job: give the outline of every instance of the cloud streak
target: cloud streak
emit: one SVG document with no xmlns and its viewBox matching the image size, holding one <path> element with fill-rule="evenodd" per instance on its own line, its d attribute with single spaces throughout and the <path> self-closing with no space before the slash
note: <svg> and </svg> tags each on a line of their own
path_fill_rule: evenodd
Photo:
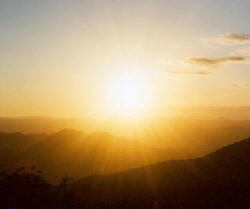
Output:
<svg viewBox="0 0 250 209">
<path fill-rule="evenodd" d="M 207 75 L 211 73 L 207 71 L 166 71 L 171 74 L 175 74 L 190 75 Z"/>
<path fill-rule="evenodd" d="M 221 44 L 227 45 L 240 44 L 245 44 L 250 43 L 250 34 L 248 33 L 227 33 L 225 34 L 219 35 L 219 36 L 214 38 L 210 38 L 206 39 L 206 40 L 215 42 Z"/>
<path fill-rule="evenodd" d="M 233 83 L 231 86 L 234 88 L 246 88 L 250 87 L 250 83 Z"/>
<path fill-rule="evenodd" d="M 250 47 L 246 47 L 248 48 L 243 48 L 235 50 L 233 53 L 233 55 L 237 56 L 241 56 L 250 57 Z"/>
<path fill-rule="evenodd" d="M 231 56 L 227 57 L 219 57 L 215 58 L 197 57 L 193 57 L 185 61 L 187 63 L 198 65 L 206 66 L 208 67 L 212 67 L 216 66 L 220 64 L 231 62 L 241 62 L 245 61 L 245 57 L 241 56 Z"/>
</svg>

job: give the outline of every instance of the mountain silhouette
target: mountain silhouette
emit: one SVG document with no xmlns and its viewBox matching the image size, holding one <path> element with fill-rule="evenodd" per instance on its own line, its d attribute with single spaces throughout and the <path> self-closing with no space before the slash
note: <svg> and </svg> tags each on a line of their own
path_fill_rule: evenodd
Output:
<svg viewBox="0 0 250 209">
<path fill-rule="evenodd" d="M 20 133 L 10 134 L 0 134 L 0 142 L 4 153 L 1 157 L 1 162 L 2 169 L 13 170 L 23 166 L 35 166 L 44 171 L 44 177 L 54 182 L 58 182 L 63 176 L 68 175 L 77 178 L 79 178 L 93 174 L 101 174 L 115 172 L 143 166 L 175 158 L 187 158 L 188 156 L 185 152 L 181 153 L 174 150 L 157 148 L 141 141 L 126 139 L 114 136 L 106 132 L 102 131 L 95 132 L 88 134 L 79 131 L 68 129 L 63 130 L 50 135 L 25 135 Z"/>
<path fill-rule="evenodd" d="M 199 119 L 180 117 L 171 118 L 157 117 L 134 120 L 114 118 L 103 120 L 94 120 L 90 118 L 75 119 L 65 118 L 20 117 L 14 118 L 0 118 L 0 132 L 4 132 L 13 133 L 18 132 L 26 134 L 45 133 L 50 136 L 63 130 L 77 130 L 81 131 L 87 135 L 98 132 L 106 132 L 113 136 L 140 141 L 152 147 L 165 150 L 175 150 L 180 156 L 184 154 L 189 157 L 200 157 L 212 152 L 222 147 L 247 137 L 250 136 L 250 120 L 231 120 L 221 117 L 213 119 Z M 74 138 L 72 135 L 67 138 Z"/>
<path fill-rule="evenodd" d="M 104 207 L 115 208 L 196 208 L 219 208 L 246 208 L 249 206 L 250 182 L 250 137 L 248 139 L 232 144 L 201 158 L 185 160 L 173 160 L 123 172 L 107 175 L 95 175 L 81 180 L 72 185 L 72 191 L 75 191 L 78 197 L 86 204 L 88 208 L 94 208 L 101 205 Z"/>
<path fill-rule="evenodd" d="M 161 120 L 156 119 L 151 129 L 156 131 L 147 131 L 147 138 L 126 138 L 112 134 L 106 131 L 83 132 L 72 129 L 66 129 L 50 134 L 24 134 L 19 132 L 11 133 L 0 133 L 0 170 L 14 170 L 23 166 L 35 166 L 43 171 L 43 177 L 54 183 L 58 182 L 63 176 L 68 175 L 77 179 L 95 174 L 107 174 L 109 173 L 123 171 L 173 159 L 181 159 L 196 158 L 205 155 L 211 150 L 215 150 L 223 146 L 231 143 L 237 141 L 240 136 L 244 136 L 248 134 L 248 122 L 240 121 L 233 121 L 221 119 L 211 121 L 205 125 L 197 120 L 183 119 L 172 119 L 173 124 L 170 126 L 163 117 Z M 213 130 L 211 133 L 207 130 Z M 169 135 L 164 134 L 169 132 Z"/>
<path fill-rule="evenodd" d="M 23 167 L 13 172 L 4 172 L 0 173 L 0 197 L 1 195 L 0 208 L 6 208 L 13 207 L 30 209 L 37 208 L 63 208 L 71 209 L 75 208 L 84 209 L 109 208 L 113 209 L 126 208 L 144 208 L 149 209 L 154 208 L 163 209 L 167 208 L 174 209 L 222 209 L 248 208 L 249 204 L 250 184 L 250 138 L 249 138 L 224 147 L 203 157 L 190 159 L 176 160 L 170 160 L 124 171 L 107 174 L 95 174 L 75 181 L 67 177 L 62 178 L 59 184 L 55 185 L 49 184 L 43 177 L 42 173 L 34 166 L 28 168 L 28 171 Z M 46 161 L 51 166 L 55 166 L 55 168 L 47 171 L 54 172 L 61 167 L 56 167 L 56 163 L 66 163 L 64 169 L 70 172 L 73 167 L 69 164 L 74 162 L 68 158 L 69 154 L 74 151 L 78 156 L 85 146 L 89 148 L 83 151 L 84 156 L 90 156 L 85 162 L 92 162 L 90 160 L 93 155 L 89 155 L 90 149 L 100 150 L 96 144 L 99 140 L 103 142 L 99 146 L 103 149 L 111 141 L 117 138 L 105 132 L 100 132 L 88 134 L 72 130 L 64 130 L 51 135 L 39 135 L 39 140 L 35 145 L 27 140 L 27 147 L 28 151 L 19 155 L 26 157 L 27 152 L 29 157 L 36 157 L 33 162 L 45 160 L 45 157 L 37 157 L 46 151 L 46 155 L 52 162 Z M 25 140 L 24 135 L 19 133 L 7 134 L 7 136 L 16 140 Z M 68 160 L 61 160 L 59 154 Z M 79 140 L 84 142 L 79 148 Z M 75 151 L 76 144 L 80 151 Z M 52 157 L 58 157 L 55 161 Z M 84 166 L 85 170 L 88 164 Z M 2 134 L 5 138 L 6 134 Z M 123 143 L 121 139 L 119 143 Z M 32 149 L 33 153 L 29 153 Z"/>
</svg>

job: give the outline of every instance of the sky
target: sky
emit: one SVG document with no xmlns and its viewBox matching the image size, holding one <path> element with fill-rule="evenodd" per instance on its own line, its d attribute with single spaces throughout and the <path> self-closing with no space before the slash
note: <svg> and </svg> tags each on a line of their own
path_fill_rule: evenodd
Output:
<svg viewBox="0 0 250 209">
<path fill-rule="evenodd" d="M 0 116 L 22 116 L 26 115 L 46 116 L 89 117 L 113 115 L 120 111 L 118 107 L 125 99 L 138 101 L 127 104 L 135 107 L 145 114 L 161 114 L 161 110 L 168 106 L 250 106 L 250 4 L 250 0 L 93 0 L 21 0 L 0 0 Z M 134 88 L 123 91 L 122 82 Z M 114 89 L 120 90 L 114 93 Z"/>
</svg>

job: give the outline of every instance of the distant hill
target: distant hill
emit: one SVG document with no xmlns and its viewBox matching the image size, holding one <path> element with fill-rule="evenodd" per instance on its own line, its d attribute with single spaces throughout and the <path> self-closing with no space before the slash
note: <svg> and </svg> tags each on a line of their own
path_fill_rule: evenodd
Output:
<svg viewBox="0 0 250 209">
<path fill-rule="evenodd" d="M 232 144 L 202 158 L 185 160 L 174 160 L 145 167 L 108 175 L 101 175 L 89 177 L 76 182 L 71 188 L 85 204 L 89 208 L 94 208 L 100 206 L 112 208 L 174 208 L 206 209 L 211 208 L 216 209 L 227 208 L 246 208 L 249 206 L 250 184 L 250 138 L 233 144 Z"/>
<path fill-rule="evenodd" d="M 63 176 L 68 175 L 77 179 L 94 174 L 104 174 L 121 171 L 144 166 L 173 159 L 181 159 L 196 158 L 236 141 L 241 136 L 250 136 L 250 129 L 247 121 L 234 121 L 218 118 L 217 120 L 209 121 L 206 124 L 198 120 L 182 119 L 172 119 L 172 126 L 164 118 L 149 122 L 145 121 L 145 127 L 152 127 L 149 129 L 145 129 L 144 137 L 139 137 L 131 135 L 127 138 L 117 136 L 106 131 L 83 132 L 70 129 L 66 129 L 50 134 L 24 134 L 19 132 L 11 133 L 0 133 L 0 170 L 13 170 L 19 167 L 26 166 L 35 166 L 39 169 L 43 170 L 43 176 L 53 182 L 57 182 Z"/>
<path fill-rule="evenodd" d="M 0 164 L 2 168 L 7 168 L 11 167 L 12 164 L 16 162 L 20 154 L 21 153 L 27 150 L 33 146 L 34 145 L 45 139 L 47 136 L 46 134 L 26 135 L 25 135 L 21 133 L 17 132 L 15 133 L 0 133 Z"/>
<path fill-rule="evenodd" d="M 10 134 L 0 133 L 0 148 L 2 152 L 0 156 L 1 170 L 12 170 L 24 166 L 35 166 L 39 169 L 43 170 L 45 177 L 54 182 L 67 175 L 78 178 L 94 174 L 101 174 L 115 172 L 143 166 L 162 161 L 175 158 L 185 158 L 189 157 L 187 153 L 168 149 L 160 149 L 137 140 L 116 137 L 106 132 L 95 132 L 90 134 L 86 134 L 82 132 L 68 129 L 66 129 L 54 134 L 48 135 L 26 135 L 19 133 Z"/>
<path fill-rule="evenodd" d="M 106 131 L 83 132 L 70 129 L 66 129 L 50 134 L 24 134 L 19 132 L 11 133 L 0 133 L 0 170 L 12 170 L 24 166 L 35 166 L 39 169 L 43 170 L 43 176 L 53 182 L 57 182 L 65 175 L 71 176 L 77 179 L 95 174 L 106 174 L 140 167 L 168 160 L 179 159 L 197 158 L 208 153 L 238 140 L 238 137 L 247 135 L 250 130 L 246 121 L 233 121 L 222 119 L 217 119 L 215 123 L 211 121 L 206 124 L 197 120 L 181 119 L 172 120 L 173 124 L 169 126 L 165 119 L 158 120 L 150 122 L 144 122 L 152 128 L 149 130 L 145 129 L 146 138 L 134 137 L 126 138 L 112 134 Z M 207 130 L 214 130 L 211 133 Z"/>
<path fill-rule="evenodd" d="M 34 134 L 45 133 L 50 135 L 59 132 L 64 129 L 70 129 L 83 131 L 85 134 L 89 135 L 94 132 L 107 132 L 117 137 L 143 141 L 144 143 L 159 149 L 175 150 L 183 152 L 184 150 L 189 153 L 191 153 L 193 157 L 202 156 L 229 144 L 250 136 L 250 120 L 231 120 L 220 117 L 214 119 L 204 120 L 180 117 L 171 118 L 157 117 L 153 118 L 131 119 L 121 119 L 117 118 L 102 120 L 97 120 L 86 118 L 81 119 L 73 118 L 53 118 L 31 117 L 3 118 L 0 117 L 0 132 L 9 133 L 18 132 L 26 134 Z"/>
</svg>

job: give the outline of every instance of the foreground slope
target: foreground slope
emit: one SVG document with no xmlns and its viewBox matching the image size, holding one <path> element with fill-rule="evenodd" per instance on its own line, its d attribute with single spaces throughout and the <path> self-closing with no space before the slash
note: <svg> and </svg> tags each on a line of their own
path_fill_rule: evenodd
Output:
<svg viewBox="0 0 250 209">
<path fill-rule="evenodd" d="M 22 208 L 31 209 L 38 208 L 43 209 L 48 208 L 77 209 L 106 209 L 143 208 L 150 209 L 154 208 L 163 209 L 223 209 L 249 208 L 250 182 L 250 138 L 225 147 L 202 158 L 186 160 L 174 160 L 143 167 L 123 172 L 105 175 L 99 175 L 91 176 L 75 182 L 68 178 L 63 178 L 59 185 L 52 185 L 42 179 L 41 172 L 33 168 L 21 169 L 11 173 L 6 172 L 0 173 L 0 208 Z"/>
<path fill-rule="evenodd" d="M 245 208 L 249 203 L 248 198 L 250 194 L 250 138 L 225 147 L 217 151 L 202 158 L 196 159 L 170 161 L 149 166 L 124 172 L 107 175 L 94 176 L 83 179 L 72 186 L 72 189 L 88 208 L 102 207 L 119 208 L 204 208 Z"/>
</svg>

